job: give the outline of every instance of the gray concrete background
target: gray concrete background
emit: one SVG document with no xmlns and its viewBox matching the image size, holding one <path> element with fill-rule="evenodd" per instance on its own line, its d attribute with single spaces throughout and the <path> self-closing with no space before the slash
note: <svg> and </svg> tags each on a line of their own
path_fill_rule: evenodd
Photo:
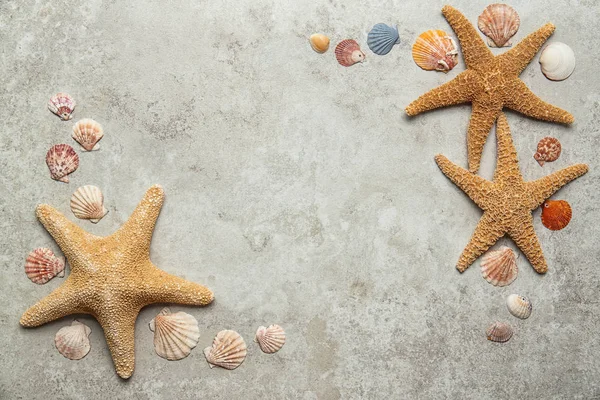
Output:
<svg viewBox="0 0 600 400">
<path fill-rule="evenodd" d="M 594 0 L 553 3 L 537 0 L 512 1 L 523 20 L 516 41 L 551 20 L 558 28 L 551 40 L 565 41 L 576 51 L 578 64 L 572 77 L 556 84 L 543 78 L 536 58 L 521 77 L 540 97 L 573 113 L 577 122 L 569 128 L 507 113 L 525 178 L 535 179 L 572 163 L 588 162 L 592 170 L 553 197 L 570 201 L 575 215 L 567 229 L 556 233 L 543 228 L 537 210 L 534 222 L 549 264 L 549 273 L 539 277 L 521 256 L 519 278 L 508 288 L 493 287 L 481 278 L 478 261 L 462 275 L 453 268 L 482 212 L 441 174 L 432 158 L 438 152 L 466 166 L 466 134 L 470 105 L 434 111 L 409 120 L 401 110 L 417 96 L 457 75 L 464 67 L 463 61 L 447 75 L 419 70 L 409 52 L 416 35 L 430 28 L 450 30 L 441 13 L 442 1 L 277 1 L 273 0 L 181 1 L 2 1 L 0 5 L 1 74 L 0 237 L 1 294 L 0 325 L 1 364 L 0 395 L 1 399 L 174 399 L 288 398 L 292 399 L 383 398 L 458 399 L 600 399 L 598 196 L 598 159 L 600 108 L 596 27 L 600 12 Z M 198 347 L 184 361 L 170 362 L 155 356 L 148 324 L 161 308 L 160 304 L 142 310 L 136 326 L 136 371 L 128 382 L 117 377 L 99 325 L 89 317 L 78 318 L 91 326 L 92 351 L 81 361 L 68 361 L 55 350 L 53 335 L 73 317 L 25 331 L 17 323 L 23 311 L 62 283 L 61 278 L 39 287 L 27 280 L 22 267 L 27 253 L 37 246 L 57 247 L 35 218 L 35 205 L 47 201 L 74 220 L 67 201 L 79 185 L 96 184 L 104 191 L 109 214 L 97 225 L 77 220 L 78 224 L 94 234 L 109 235 L 124 222 L 149 186 L 161 183 L 168 194 L 153 240 L 152 260 L 164 270 L 210 286 L 217 296 L 213 305 L 203 308 L 172 306 L 197 317 L 202 334 Z M 58 120 L 46 108 L 47 99 L 58 90 L 72 94 L 78 102 L 75 118 L 93 117 L 106 128 L 100 151 L 80 154 L 81 163 L 68 185 L 52 181 L 44 161 L 47 149 L 58 142 L 75 145 L 70 136 L 71 123 Z M 227 328 L 238 330 L 249 344 L 249 356 L 238 370 L 209 369 L 201 352 L 219 330 Z M 366 45 L 366 33 L 377 22 L 398 23 L 402 42 L 388 56 L 375 56 Z M 263 355 L 251 341 L 258 325 L 281 324 L 288 333 L 288 344 L 276 355 Z M 343 38 L 357 38 L 368 56 L 365 64 L 343 69 L 334 59 L 333 46 Z M 558 137 L 564 148 L 560 160 L 540 168 L 532 157 L 538 140 L 547 135 Z M 531 297 L 535 312 L 525 322 L 513 318 L 505 308 L 505 298 L 512 292 Z M 487 341 L 484 333 L 489 322 L 508 321 L 517 332 L 504 346 Z M 322 56 L 311 51 L 306 38 L 315 31 L 331 35 L 332 49 Z M 451 2 L 474 23 L 487 2 L 455 0 Z M 481 174 L 490 179 L 495 165 L 495 142 L 487 141 Z M 507 238 L 497 243 L 515 247 Z"/>
</svg>

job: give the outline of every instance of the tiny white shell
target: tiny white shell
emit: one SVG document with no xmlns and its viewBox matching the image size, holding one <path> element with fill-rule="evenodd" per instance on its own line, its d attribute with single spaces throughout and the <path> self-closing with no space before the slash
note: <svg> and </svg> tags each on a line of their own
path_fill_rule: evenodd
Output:
<svg viewBox="0 0 600 400">
<path fill-rule="evenodd" d="M 154 332 L 154 347 L 157 354 L 161 357 L 170 360 L 179 360 L 188 356 L 193 348 L 197 345 L 200 335 L 198 324 L 197 320 L 191 315 L 184 312 L 171 313 L 168 308 L 163 308 L 161 311 L 149 324 L 150 330 Z"/>
<path fill-rule="evenodd" d="M 91 185 L 87 185 L 79 188 L 72 195 L 70 203 L 71 209 L 75 216 L 80 219 L 87 219 L 94 223 L 96 223 L 106 215 L 108 211 L 103 205 L 103 195 L 98 187 Z"/>
<path fill-rule="evenodd" d="M 532 304 L 530 300 L 526 297 L 515 294 L 510 294 L 507 299 L 507 305 L 509 312 L 517 318 L 526 319 L 531 315 L 532 311 Z"/>
<path fill-rule="evenodd" d="M 89 327 L 75 320 L 74 320 L 70 326 L 67 326 L 60 329 L 55 336 L 55 342 L 57 350 L 65 357 L 72 360 L 78 360 L 86 356 L 89 352 L 91 348 L 89 338 L 91 331 Z"/>
<path fill-rule="evenodd" d="M 286 337 L 284 330 L 278 325 L 271 325 L 267 328 L 261 325 L 258 329 L 256 333 L 255 340 L 259 345 L 261 349 L 264 353 L 270 354 L 274 353 L 278 351 L 282 348 L 285 343 Z"/>
<path fill-rule="evenodd" d="M 210 367 L 219 366 L 226 369 L 232 370 L 240 366 L 245 359 L 247 352 L 246 344 L 242 337 L 236 332 L 231 330 L 223 330 L 217 334 L 212 345 L 204 349 L 205 356 Z"/>
<path fill-rule="evenodd" d="M 539 62 L 540 62 L 542 71 L 547 78 L 554 81 L 561 81 L 567 79 L 574 71 L 576 63 L 574 52 L 568 45 L 560 42 L 553 42 L 544 48 L 540 56 Z"/>
</svg>

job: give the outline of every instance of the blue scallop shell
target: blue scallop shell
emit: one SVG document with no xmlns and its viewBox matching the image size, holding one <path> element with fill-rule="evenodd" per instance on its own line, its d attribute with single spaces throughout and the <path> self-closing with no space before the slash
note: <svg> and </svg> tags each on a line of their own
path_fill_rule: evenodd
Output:
<svg viewBox="0 0 600 400">
<path fill-rule="evenodd" d="M 367 43 L 370 49 L 376 54 L 381 55 L 385 55 L 389 53 L 394 45 L 400 43 L 399 34 L 397 28 L 381 23 L 377 23 L 369 33 Z"/>
</svg>

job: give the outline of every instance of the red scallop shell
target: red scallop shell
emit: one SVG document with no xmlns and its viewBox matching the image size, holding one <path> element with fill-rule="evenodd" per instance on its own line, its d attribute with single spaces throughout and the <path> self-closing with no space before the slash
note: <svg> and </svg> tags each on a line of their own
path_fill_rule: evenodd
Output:
<svg viewBox="0 0 600 400">
<path fill-rule="evenodd" d="M 343 66 L 348 67 L 353 65 L 359 62 L 363 62 L 365 58 L 365 54 L 360 50 L 360 46 L 355 40 L 351 39 L 346 39 L 341 42 L 336 46 L 335 53 L 337 61 Z"/>
<path fill-rule="evenodd" d="M 51 147 L 47 153 L 46 158 L 46 162 L 50 171 L 52 179 L 67 183 L 69 182 L 68 174 L 73 172 L 79 167 L 79 157 L 72 147 L 66 144 L 59 144 Z"/>
<path fill-rule="evenodd" d="M 563 200 L 547 200 L 542 205 L 542 212 L 541 217 L 543 225 L 547 228 L 554 231 L 563 229 L 568 225 L 572 217 L 572 210 L 568 202 Z"/>
<path fill-rule="evenodd" d="M 550 137 L 546 137 L 541 139 L 537 147 L 537 151 L 534 155 L 534 159 L 538 162 L 540 166 L 543 166 L 545 162 L 551 162 L 557 160 L 561 153 L 561 145 L 557 138 Z"/>
<path fill-rule="evenodd" d="M 25 266 L 25 271 L 29 279 L 36 284 L 44 284 L 56 276 L 64 276 L 64 269 L 65 265 L 64 261 L 55 256 L 51 249 L 45 248 L 37 248 L 28 255 Z"/>
</svg>

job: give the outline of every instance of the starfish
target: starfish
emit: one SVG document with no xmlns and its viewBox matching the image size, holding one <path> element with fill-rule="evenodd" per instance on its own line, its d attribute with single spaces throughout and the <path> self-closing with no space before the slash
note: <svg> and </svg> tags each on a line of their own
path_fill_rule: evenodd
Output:
<svg viewBox="0 0 600 400">
<path fill-rule="evenodd" d="M 164 272 L 153 265 L 149 257 L 152 234 L 164 200 L 164 191 L 156 184 L 149 189 L 126 223 L 110 236 L 100 237 L 87 233 L 49 205 L 39 205 L 36 210 L 37 217 L 61 248 L 71 267 L 71 273 L 62 285 L 25 312 L 19 323 L 25 327 L 35 327 L 71 314 L 90 314 L 99 322 L 103 329 L 118 375 L 125 380 L 132 375 L 134 368 L 134 336 L 135 322 L 141 308 L 152 303 L 174 303 L 194 305 L 207 305 L 215 299 L 210 289 Z"/>
<path fill-rule="evenodd" d="M 511 138 L 509 127 L 505 116 L 502 112 L 499 116 L 496 131 L 497 141 L 497 164 L 493 179 L 491 182 L 454 164 L 441 154 L 434 157 L 440 169 L 451 181 L 468 195 L 484 212 L 468 244 L 462 253 L 456 267 L 461 272 L 465 271 L 475 260 L 506 234 L 511 238 L 525 255 L 535 270 L 541 274 L 547 272 L 547 264 L 534 229 L 532 211 L 541 205 L 544 201 L 569 182 L 588 172 L 588 166 L 584 164 L 576 164 L 534 181 L 525 182 L 519 170 L 517 154 Z"/>
<path fill-rule="evenodd" d="M 555 30 L 555 26 L 549 23 L 527 37 L 510 50 L 495 57 L 485 44 L 471 23 L 457 10 L 449 6 L 444 6 L 442 12 L 457 35 L 462 49 L 467 69 L 452 80 L 426 93 L 410 104 L 406 109 L 406 113 L 410 116 L 441 107 L 468 102 L 472 102 L 472 112 L 467 135 L 469 170 L 474 173 L 478 171 L 484 145 L 491 128 L 504 107 L 517 111 L 533 118 L 566 124 L 572 123 L 575 119 L 570 113 L 544 102 L 532 92 L 519 78 L 520 74 L 530 62 L 542 45 Z"/>
</svg>

